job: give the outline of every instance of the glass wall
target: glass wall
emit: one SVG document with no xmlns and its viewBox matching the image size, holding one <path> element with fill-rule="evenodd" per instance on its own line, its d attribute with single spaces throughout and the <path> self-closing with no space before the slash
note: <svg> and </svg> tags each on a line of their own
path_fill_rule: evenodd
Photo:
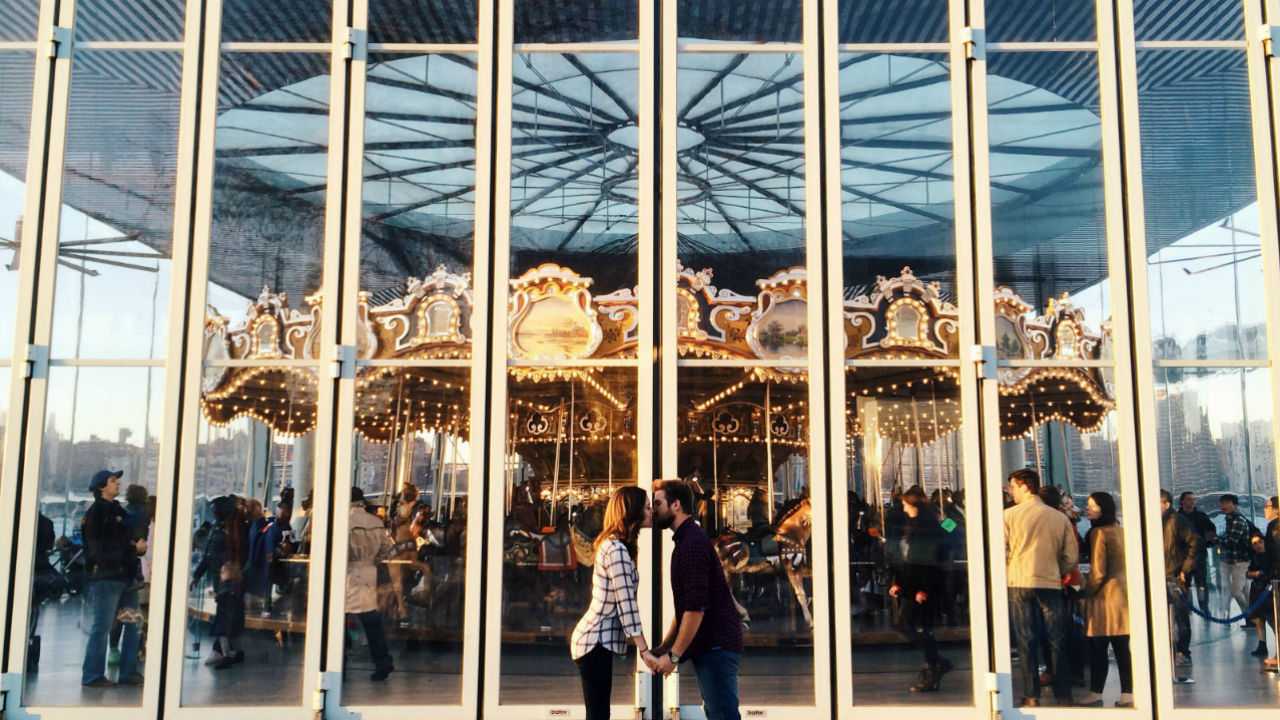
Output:
<svg viewBox="0 0 1280 720">
<path fill-rule="evenodd" d="M 20 675 L 21 704 L 58 719 L 89 707 L 119 714 L 305 709 L 321 685 L 326 706 L 385 719 L 413 711 L 506 718 L 579 716 L 584 706 L 573 632 L 590 605 L 608 497 L 666 475 L 689 483 L 744 635 L 738 698 L 752 716 L 886 713 L 917 705 L 952 714 L 1054 705 L 1154 708 L 1277 707 L 1271 579 L 1280 565 L 1272 317 L 1278 268 L 1274 63 L 1253 31 L 1265 18 L 1262 0 L 679 1 L 660 8 L 624 0 L 420 0 L 155 2 L 0 0 L 0 421 L 9 455 L 0 491 L 23 519 L 0 539 L 0 557 L 13 557 L 6 672 Z M 652 678 L 630 644 L 611 664 L 614 714 L 657 703 L 696 715 L 704 689 L 690 663 L 670 682 Z M 639 609 L 651 645 L 670 618 L 673 545 L 650 531 L 638 542 Z M 989 667 L 1003 692 L 984 695 Z"/>
</svg>

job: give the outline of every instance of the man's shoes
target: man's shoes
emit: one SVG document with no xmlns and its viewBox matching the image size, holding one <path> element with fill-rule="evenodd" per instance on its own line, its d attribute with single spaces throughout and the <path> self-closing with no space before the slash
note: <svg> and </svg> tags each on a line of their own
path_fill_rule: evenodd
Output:
<svg viewBox="0 0 1280 720">
<path fill-rule="evenodd" d="M 82 687 L 87 688 L 108 688 L 113 687 L 117 684 L 103 676 L 86 683 L 82 683 Z"/>
<path fill-rule="evenodd" d="M 1193 665 L 1191 657 L 1188 653 L 1177 653 L 1175 657 L 1175 667 L 1189 667 Z"/>
<path fill-rule="evenodd" d="M 235 663 L 232 657 L 222 656 L 220 660 L 212 666 L 214 670 L 223 670 L 231 668 Z"/>
<path fill-rule="evenodd" d="M 938 690 L 940 685 L 941 673 L 936 670 L 934 666 L 926 665 L 921 671 L 917 683 L 910 686 L 909 691 L 915 693 L 930 692 L 934 692 Z"/>
<path fill-rule="evenodd" d="M 1265 658 L 1269 655 L 1266 644 L 1264 642 L 1260 642 L 1257 646 L 1250 654 L 1255 657 Z"/>
<path fill-rule="evenodd" d="M 134 672 L 128 676 L 119 680 L 118 685 L 141 686 L 144 684 L 144 676 L 139 672 Z"/>
<path fill-rule="evenodd" d="M 110 649 L 108 652 L 106 662 L 107 666 L 112 667 L 118 666 L 120 661 L 121 655 L 120 651 L 117 649 Z"/>
<path fill-rule="evenodd" d="M 394 670 L 394 666 L 386 666 L 388 667 L 376 669 L 370 676 L 370 681 L 379 682 L 385 680 Z"/>
<path fill-rule="evenodd" d="M 215 651 L 208 656 L 204 662 L 204 665 L 211 666 L 219 664 L 223 659 L 223 655 L 220 653 Z"/>
</svg>

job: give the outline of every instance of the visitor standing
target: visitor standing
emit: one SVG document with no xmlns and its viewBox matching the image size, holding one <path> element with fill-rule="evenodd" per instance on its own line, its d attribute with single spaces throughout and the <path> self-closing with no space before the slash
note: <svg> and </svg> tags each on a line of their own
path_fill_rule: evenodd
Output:
<svg viewBox="0 0 1280 720">
<path fill-rule="evenodd" d="M 83 518 L 82 527 L 86 557 L 87 589 L 90 626 L 82 668 L 82 685 L 89 687 L 108 687 L 114 684 L 105 675 L 108 636 L 113 622 L 119 617 L 123 618 L 118 677 L 121 684 L 141 685 L 144 677 L 137 671 L 139 629 L 137 620 L 140 616 L 137 589 L 132 587 L 138 556 L 146 551 L 146 540 L 133 540 L 126 510 L 115 500 L 120 491 L 119 480 L 124 471 L 97 471 L 89 485 L 95 499 Z"/>
</svg>

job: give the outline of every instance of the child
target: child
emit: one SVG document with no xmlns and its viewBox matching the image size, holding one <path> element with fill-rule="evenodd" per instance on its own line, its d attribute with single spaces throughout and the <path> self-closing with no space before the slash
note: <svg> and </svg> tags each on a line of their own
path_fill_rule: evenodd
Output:
<svg viewBox="0 0 1280 720">
<path fill-rule="evenodd" d="M 223 563 L 216 589 L 209 592 L 215 596 L 216 610 L 210 636 L 215 640 L 215 647 L 221 658 L 212 666 L 216 670 L 221 670 L 243 661 L 244 657 L 243 650 L 232 650 L 232 638 L 240 636 L 245 626 L 244 596 L 243 581 L 238 564 L 233 561 L 228 561 Z"/>
</svg>

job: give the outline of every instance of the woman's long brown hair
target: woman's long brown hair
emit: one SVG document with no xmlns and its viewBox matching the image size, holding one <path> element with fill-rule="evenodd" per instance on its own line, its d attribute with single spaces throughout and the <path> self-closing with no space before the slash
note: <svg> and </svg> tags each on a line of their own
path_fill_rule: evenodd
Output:
<svg viewBox="0 0 1280 720">
<path fill-rule="evenodd" d="M 604 513 L 603 528 L 594 543 L 593 550 L 597 550 L 604 541 L 615 539 L 622 541 L 633 559 L 637 552 L 637 540 L 640 528 L 644 518 L 644 509 L 648 499 L 646 491 L 636 486 L 626 486 L 615 489 L 609 499 Z"/>
</svg>

